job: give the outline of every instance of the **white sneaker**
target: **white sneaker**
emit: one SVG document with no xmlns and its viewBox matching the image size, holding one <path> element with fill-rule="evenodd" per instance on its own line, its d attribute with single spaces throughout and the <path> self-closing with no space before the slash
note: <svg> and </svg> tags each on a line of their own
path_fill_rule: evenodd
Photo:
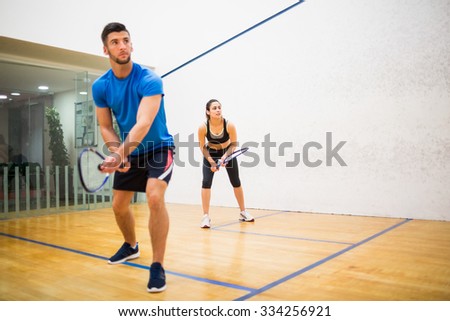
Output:
<svg viewBox="0 0 450 321">
<path fill-rule="evenodd" d="M 255 220 L 246 210 L 240 212 L 240 216 L 239 220 L 245 222 L 254 222 Z"/>
<path fill-rule="evenodd" d="M 202 219 L 200 227 L 203 228 L 210 228 L 211 224 L 211 220 L 208 214 L 204 214 L 204 215 Z"/>
</svg>

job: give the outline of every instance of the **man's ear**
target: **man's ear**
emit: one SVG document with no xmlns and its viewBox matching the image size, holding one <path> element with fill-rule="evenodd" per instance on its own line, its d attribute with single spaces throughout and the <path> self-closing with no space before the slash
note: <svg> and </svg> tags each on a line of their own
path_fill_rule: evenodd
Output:
<svg viewBox="0 0 450 321">
<path fill-rule="evenodd" d="M 109 55 L 108 50 L 106 46 L 103 46 L 103 49 L 104 55 L 108 56 Z"/>
</svg>

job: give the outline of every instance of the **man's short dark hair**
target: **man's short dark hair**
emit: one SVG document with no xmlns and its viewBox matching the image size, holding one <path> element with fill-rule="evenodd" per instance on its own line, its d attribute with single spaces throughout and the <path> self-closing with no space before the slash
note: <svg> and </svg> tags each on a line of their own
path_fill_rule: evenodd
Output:
<svg viewBox="0 0 450 321">
<path fill-rule="evenodd" d="M 106 45 L 106 41 L 109 34 L 113 32 L 120 32 L 125 31 L 129 34 L 130 34 L 128 30 L 126 29 L 125 25 L 117 22 L 111 22 L 113 23 L 109 23 L 105 26 L 101 35 L 101 38 L 104 45 Z"/>
</svg>

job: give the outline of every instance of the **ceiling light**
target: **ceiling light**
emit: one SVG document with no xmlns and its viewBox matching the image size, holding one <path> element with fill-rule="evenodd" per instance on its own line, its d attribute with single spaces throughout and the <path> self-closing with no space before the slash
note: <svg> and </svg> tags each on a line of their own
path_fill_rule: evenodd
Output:
<svg viewBox="0 0 450 321">
<path fill-rule="evenodd" d="M 84 91 L 78 93 L 81 95 L 87 95 L 88 93 Z"/>
<path fill-rule="evenodd" d="M 47 90 L 50 88 L 47 86 L 41 85 L 43 86 L 39 86 L 38 89 L 41 90 Z"/>
<path fill-rule="evenodd" d="M 0 99 L 6 99 L 9 98 L 5 95 L 0 95 Z"/>
<path fill-rule="evenodd" d="M 17 92 L 14 92 L 10 94 L 13 96 L 20 96 L 21 94 Z"/>
</svg>

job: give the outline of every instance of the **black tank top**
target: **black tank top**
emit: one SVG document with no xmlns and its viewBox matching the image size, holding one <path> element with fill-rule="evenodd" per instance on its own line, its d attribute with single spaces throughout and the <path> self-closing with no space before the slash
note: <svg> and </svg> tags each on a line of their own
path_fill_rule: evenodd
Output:
<svg viewBox="0 0 450 321">
<path fill-rule="evenodd" d="M 207 128 L 206 137 L 208 141 L 214 144 L 221 144 L 227 142 L 230 138 L 229 134 L 227 130 L 227 123 L 225 119 L 223 119 L 223 129 L 219 135 L 216 135 L 212 133 L 211 134 L 209 120 L 207 120 L 206 125 Z"/>
</svg>

